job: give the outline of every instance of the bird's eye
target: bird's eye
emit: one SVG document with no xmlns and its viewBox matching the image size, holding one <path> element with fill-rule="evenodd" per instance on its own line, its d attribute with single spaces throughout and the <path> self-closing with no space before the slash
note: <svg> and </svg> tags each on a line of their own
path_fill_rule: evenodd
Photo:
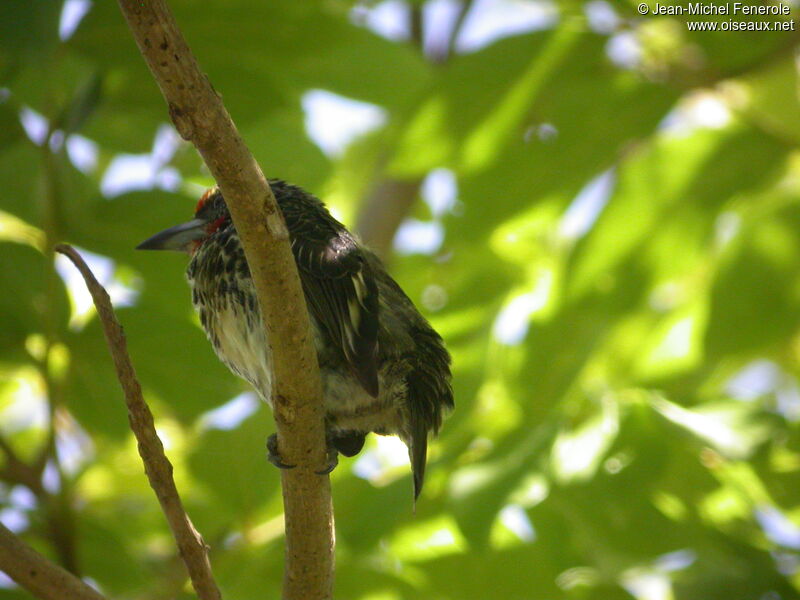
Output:
<svg viewBox="0 0 800 600">
<path fill-rule="evenodd" d="M 207 225 L 206 230 L 209 236 L 214 233 L 227 221 L 226 216 L 221 216 L 216 219 Z"/>
</svg>

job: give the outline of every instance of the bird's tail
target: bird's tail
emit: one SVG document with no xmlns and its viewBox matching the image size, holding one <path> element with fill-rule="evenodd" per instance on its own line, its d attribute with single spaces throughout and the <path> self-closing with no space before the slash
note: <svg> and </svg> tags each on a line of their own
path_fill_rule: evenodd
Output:
<svg viewBox="0 0 800 600">
<path fill-rule="evenodd" d="M 408 445 L 414 486 L 414 501 L 416 501 L 420 494 L 423 486 L 426 466 L 428 437 L 428 428 L 425 419 L 420 415 L 416 414 L 412 411 L 410 429 L 411 439 Z"/>
</svg>

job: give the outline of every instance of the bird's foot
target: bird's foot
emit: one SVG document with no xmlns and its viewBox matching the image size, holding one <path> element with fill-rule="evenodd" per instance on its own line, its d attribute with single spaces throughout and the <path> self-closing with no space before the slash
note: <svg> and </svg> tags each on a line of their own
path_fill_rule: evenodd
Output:
<svg viewBox="0 0 800 600">
<path fill-rule="evenodd" d="M 329 437 L 327 440 L 327 462 L 326 466 L 323 470 L 315 472 L 319 475 L 326 475 L 330 473 L 335 469 L 338 464 L 338 455 L 339 453 L 335 445 L 334 446 Z"/>
<path fill-rule="evenodd" d="M 275 466 L 281 469 L 290 469 L 295 468 L 296 465 L 289 465 L 283 462 L 278 450 L 278 441 L 277 434 L 273 434 L 268 437 L 267 443 L 268 455 L 268 460 Z"/>
<path fill-rule="evenodd" d="M 331 443 L 340 453 L 347 457 L 351 457 L 356 455 L 363 449 L 366 434 L 358 431 L 337 431 L 328 435 L 328 443 L 330 447 Z"/>
</svg>

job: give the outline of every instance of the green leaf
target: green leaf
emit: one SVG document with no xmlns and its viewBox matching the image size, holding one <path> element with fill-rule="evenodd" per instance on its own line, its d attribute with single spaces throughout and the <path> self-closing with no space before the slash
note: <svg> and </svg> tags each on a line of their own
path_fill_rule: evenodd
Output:
<svg viewBox="0 0 800 600">
<path fill-rule="evenodd" d="M 264 408 L 232 430 L 207 430 L 200 436 L 196 450 L 189 456 L 189 466 L 196 479 L 204 484 L 209 494 L 215 498 L 226 516 L 223 520 L 217 516 L 218 521 L 246 523 L 278 493 L 280 487 L 278 471 L 267 461 L 266 439 L 274 430 L 274 423 L 268 409 Z"/>
<path fill-rule="evenodd" d="M 34 333 L 43 334 L 48 331 L 50 322 L 57 333 L 65 330 L 68 317 L 68 303 L 65 291 L 52 266 L 39 251 L 29 246 L 14 243 L 0 242 L 0 289 L 7 291 L 0 295 L 0 322 L 4 323 L 0 331 L 0 351 L 6 356 L 11 353 L 18 355 L 24 347 L 26 339 Z"/>
<path fill-rule="evenodd" d="M 201 414 L 228 400 L 241 390 L 243 385 L 220 363 L 200 329 L 189 320 L 186 312 L 182 319 L 146 303 L 134 309 L 118 310 L 118 316 L 125 329 L 129 352 L 143 388 L 157 395 L 182 422 L 191 422 Z M 75 359 L 67 392 L 73 403 L 72 409 L 84 425 L 92 430 L 118 436 L 126 430 L 124 409 L 113 398 L 122 394 L 118 384 L 112 383 L 115 378 L 110 357 L 99 324 L 94 320 L 84 330 L 70 339 Z"/>
<path fill-rule="evenodd" d="M 748 110 L 764 129 L 779 137 L 788 136 L 796 143 L 800 138 L 800 103 L 797 97 L 797 69 L 793 60 L 788 58 L 741 78 L 742 82 L 748 91 L 749 99 Z"/>
<path fill-rule="evenodd" d="M 79 131 L 87 119 L 92 115 L 101 99 L 102 85 L 102 79 L 97 73 L 93 73 L 83 82 L 77 88 L 71 102 L 65 109 L 60 118 L 56 120 L 55 126 L 64 130 L 65 134 L 67 134 Z"/>
<path fill-rule="evenodd" d="M 709 352 L 715 355 L 758 351 L 785 338 L 786 332 L 793 329 L 798 321 L 798 298 L 793 284 L 800 268 L 796 260 L 800 242 L 796 228 L 800 221 L 800 213 L 794 205 L 779 207 L 759 217 L 754 217 L 745 226 L 740 243 L 732 246 L 730 254 L 717 272 L 711 292 L 711 309 L 706 341 Z M 756 194 L 752 199 L 755 206 L 763 207 L 765 198 Z M 762 317 L 754 320 L 755 313 Z"/>
<path fill-rule="evenodd" d="M 0 102 L 0 161 L 2 161 L 2 152 L 11 147 L 24 137 L 25 133 L 21 125 L 18 114 L 8 102 Z"/>
<path fill-rule="evenodd" d="M 136 546 L 143 536 L 142 525 L 129 503 L 123 502 L 122 513 L 127 515 L 125 519 L 120 519 L 120 506 L 117 505 L 116 518 L 110 518 L 110 511 L 103 514 L 82 515 L 79 528 L 81 543 L 80 561 L 87 574 L 96 579 L 105 593 L 137 595 L 145 591 L 145 582 L 150 570 L 143 564 L 142 557 L 136 555 Z M 139 535 L 132 535 L 130 528 L 135 522 Z M 125 565 L 125 569 L 120 569 L 118 565 Z"/>
<path fill-rule="evenodd" d="M 6 182 L 0 202 L 0 210 L 10 213 L 28 223 L 41 227 L 43 194 L 40 184 L 40 176 L 41 154 L 34 145 L 25 140 L 20 141 L 8 147 L 0 155 L 0 176 Z"/>
<path fill-rule="evenodd" d="M 42 0 L 32 3 L 25 0 L 8 0 L 3 7 L 4 16 L 0 24 L 0 73 L 8 68 L 12 64 L 40 56 L 58 42 L 58 27 L 61 5 L 61 0 Z"/>
<path fill-rule="evenodd" d="M 662 398 L 652 399 L 654 409 L 666 419 L 707 443 L 724 455 L 734 459 L 746 459 L 762 444 L 770 437 L 773 428 L 766 415 L 753 405 L 735 401 L 729 401 L 713 403 L 708 402 L 694 410 L 683 408 Z"/>
<path fill-rule="evenodd" d="M 647 242 L 672 220 L 683 216 L 680 209 L 714 211 L 733 196 L 747 190 L 757 190 L 774 179 L 785 149 L 773 139 L 754 129 L 734 125 L 724 130 L 701 130 L 689 136 L 662 135 L 627 161 L 619 172 L 616 189 L 591 232 L 581 242 L 574 253 L 570 286 L 573 294 L 580 294 Z M 681 241 L 672 242 L 673 253 L 678 253 Z M 709 230 L 713 225 L 709 218 L 705 226 Z M 680 234 L 681 227 L 670 231 Z"/>
<path fill-rule="evenodd" d="M 298 106 L 295 110 L 286 109 L 278 110 L 249 127 L 243 134 L 257 161 L 267 169 L 270 177 L 276 177 L 293 183 L 313 192 L 321 193 L 321 188 L 330 171 L 330 164 L 320 149 L 309 140 L 305 131 L 303 116 Z"/>
</svg>

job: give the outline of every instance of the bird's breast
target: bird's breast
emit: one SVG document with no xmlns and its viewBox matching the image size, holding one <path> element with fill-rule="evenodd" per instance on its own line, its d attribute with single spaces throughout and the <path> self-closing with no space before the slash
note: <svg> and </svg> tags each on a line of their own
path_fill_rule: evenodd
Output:
<svg viewBox="0 0 800 600">
<path fill-rule="evenodd" d="M 192 300 L 206 334 L 219 358 L 236 374 L 251 383 L 262 398 L 271 405 L 272 379 L 272 363 L 269 343 L 262 324 L 260 310 L 252 281 L 239 262 L 244 260 L 243 254 L 229 251 L 227 241 L 214 247 L 202 247 L 192 260 L 187 271 L 187 278 L 192 290 Z M 326 414 L 330 426 L 341 430 L 376 431 L 382 433 L 398 433 L 402 430 L 405 389 L 405 381 L 402 362 L 387 361 L 379 367 L 379 394 L 377 398 L 370 395 L 351 371 L 344 357 L 328 341 L 314 317 L 309 314 L 312 333 L 319 360 Z"/>
<path fill-rule="evenodd" d="M 235 296 L 225 295 L 206 301 L 195 302 L 195 307 L 199 314 L 204 329 L 218 356 L 232 371 L 252 384 L 264 400 L 271 402 L 272 368 L 270 347 L 262 326 L 259 311 L 250 311 L 245 300 L 244 306 Z"/>
</svg>

